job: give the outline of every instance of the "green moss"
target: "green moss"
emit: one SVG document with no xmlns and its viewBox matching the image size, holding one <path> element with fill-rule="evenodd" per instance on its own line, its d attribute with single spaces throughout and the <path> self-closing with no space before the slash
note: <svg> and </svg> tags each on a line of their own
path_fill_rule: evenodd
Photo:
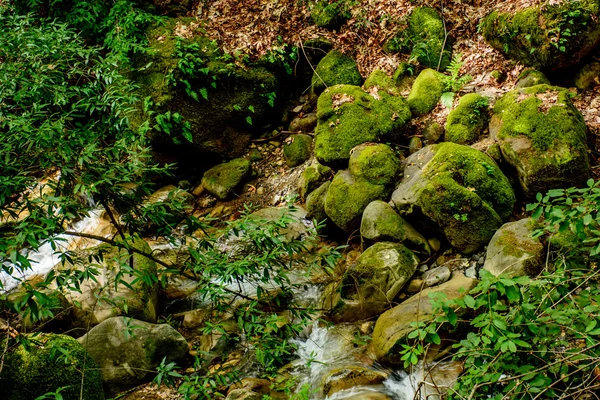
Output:
<svg viewBox="0 0 600 400">
<path fill-rule="evenodd" d="M 336 50 L 332 50 L 320 61 L 315 70 L 311 83 L 314 93 L 319 94 L 327 87 L 342 84 L 360 86 L 363 81 L 355 61 L 351 58 Z"/>
<path fill-rule="evenodd" d="M 394 185 L 401 168 L 400 160 L 395 152 L 387 144 L 378 144 L 369 143 L 360 145 L 353 149 L 350 156 L 349 165 L 349 170 L 355 179 L 365 180 L 372 184 L 381 185 Z"/>
<path fill-rule="evenodd" d="M 575 85 L 578 89 L 583 90 L 588 89 L 595 86 L 600 85 L 600 62 L 593 62 L 583 67 L 577 74 L 575 78 Z"/>
<path fill-rule="evenodd" d="M 462 144 L 468 144 L 477 140 L 487 125 L 489 119 L 488 112 L 488 101 L 480 95 L 475 93 L 465 95 L 461 98 L 457 107 L 449 113 L 447 120 L 445 140 L 451 142 Z"/>
<path fill-rule="evenodd" d="M 382 185 L 375 185 L 363 180 L 354 179 L 348 171 L 339 171 L 335 176 L 329 187 L 325 200 L 325 210 L 327 215 L 338 227 L 347 232 L 351 232 L 359 227 L 360 219 L 364 210 L 371 201 L 382 199 L 386 198 L 389 194 L 389 189 Z"/>
<path fill-rule="evenodd" d="M 516 90 L 509 92 L 496 102 L 493 111 L 495 115 L 501 116 L 502 126 L 496 137 L 500 139 L 505 139 L 509 137 L 518 137 L 522 135 L 531 140 L 534 150 L 545 151 L 562 143 L 566 144 L 575 149 L 585 151 L 586 133 L 587 129 L 580 113 L 571 102 L 569 92 L 563 89 L 547 85 L 540 85 L 532 87 Z M 571 157 L 566 153 L 559 156 L 568 162 Z"/>
<path fill-rule="evenodd" d="M 376 87 L 380 90 L 384 90 L 389 93 L 395 95 L 400 95 L 400 91 L 397 87 L 395 81 L 387 75 L 384 71 L 380 70 L 374 70 L 367 78 L 362 86 L 367 90 L 371 89 L 372 87 Z"/>
<path fill-rule="evenodd" d="M 328 167 L 322 165 L 318 163 L 314 163 L 305 169 L 302 173 L 298 181 L 298 191 L 301 198 L 305 199 L 307 195 L 314 190 L 326 180 L 331 178 L 333 175 L 333 171 Z"/>
<path fill-rule="evenodd" d="M 201 182 L 205 189 L 218 198 L 223 199 L 227 198 L 242 181 L 250 175 L 251 171 L 251 162 L 242 158 L 238 158 L 226 163 L 218 165 L 205 172 L 202 178 Z"/>
<path fill-rule="evenodd" d="M 33 341 L 31 347 L 28 351 L 21 345 L 8 351 L 4 358 L 3 372 L 0 381 L 0 392 L 4 400 L 32 400 L 46 393 L 55 391 L 62 387 L 66 388 L 60 393 L 65 400 L 79 400 L 82 381 L 83 376 L 83 400 L 104 400 L 104 394 L 102 384 L 102 377 L 98 366 L 75 339 L 65 335 L 43 334 L 28 338 Z"/>
<path fill-rule="evenodd" d="M 541 84 L 551 84 L 547 78 L 543 73 L 534 69 L 524 69 L 519 75 L 517 79 L 516 88 L 522 88 L 534 86 Z"/>
<path fill-rule="evenodd" d="M 312 144 L 313 140 L 311 136 L 304 134 L 298 134 L 296 135 L 291 135 L 286 141 L 283 147 L 283 152 L 286 163 L 289 167 L 295 167 L 305 162 L 309 157 L 310 159 Z"/>
<path fill-rule="evenodd" d="M 597 0 L 586 1 L 567 1 L 552 5 L 545 4 L 523 9 L 514 13 L 501 13 L 494 11 L 482 20 L 480 27 L 480 31 L 484 37 L 493 47 L 525 65 L 544 70 L 562 68 L 575 64 L 594 48 L 600 38 L 600 23 L 596 17 L 598 6 Z"/>
<path fill-rule="evenodd" d="M 407 29 L 402 31 L 388 42 L 385 47 L 388 51 L 397 52 L 406 52 L 410 51 L 412 57 L 416 59 L 424 66 L 437 69 L 439 65 L 441 71 L 446 69 L 450 63 L 452 56 L 452 48 L 450 40 L 446 36 L 443 20 L 434 8 L 426 7 L 418 7 L 413 10 L 408 19 Z"/>
<path fill-rule="evenodd" d="M 317 113 L 318 120 L 315 137 L 315 156 L 320 163 L 340 168 L 344 167 L 350 156 L 350 150 L 357 145 L 368 142 L 376 142 L 391 138 L 403 128 L 410 119 L 410 112 L 406 102 L 401 96 L 392 96 L 385 92 L 378 93 L 376 97 L 366 92 L 359 87 L 347 85 L 339 85 L 330 88 L 323 92 L 318 100 Z"/>
<path fill-rule="evenodd" d="M 347 21 L 350 15 L 345 1 L 339 1 L 319 0 L 321 1 L 312 2 L 311 7 L 311 17 L 315 25 L 329 29 L 338 29 Z"/>
<path fill-rule="evenodd" d="M 432 69 L 426 69 L 419 74 L 414 83 L 407 100 L 411 111 L 414 116 L 422 116 L 433 110 L 440 98 L 443 90 L 443 82 L 440 74 Z"/>
<path fill-rule="evenodd" d="M 254 127 L 262 126 L 272 114 L 272 107 L 268 104 L 269 94 L 278 92 L 278 81 L 276 76 L 262 67 L 249 65 L 242 68 L 231 62 L 231 57 L 223 53 L 214 42 L 204 36 L 201 25 L 194 19 L 188 18 L 166 19 L 164 23 L 149 30 L 147 35 L 149 39 L 150 51 L 136 60 L 140 67 L 149 64 L 142 71 L 135 73 L 131 78 L 139 84 L 139 98 L 148 98 L 153 104 L 149 110 L 144 110 L 141 101 L 136 112 L 129 118 L 134 129 L 140 127 L 144 121 L 150 119 L 150 128 L 155 124 L 148 111 L 152 111 L 155 115 L 170 112 L 180 114 L 190 125 L 193 140 L 191 144 L 177 133 L 172 136 L 152 130 L 148 134 L 155 144 L 173 146 L 173 136 L 185 144 L 185 153 L 207 153 L 229 158 L 242 155 Z M 194 71 L 184 75 L 177 67 L 181 58 L 177 53 L 178 41 L 186 59 L 194 59 L 197 65 Z M 192 34 L 191 38 L 180 39 L 173 33 L 177 24 L 185 24 Z M 195 100 L 186 93 L 186 86 L 180 79 L 186 79 L 192 90 L 197 93 L 199 100 Z M 200 94 L 205 89 L 209 100 L 204 100 Z M 253 125 L 248 124 L 247 117 L 252 119 Z"/>
<path fill-rule="evenodd" d="M 306 205 L 307 215 L 311 218 L 319 222 L 324 221 L 327 217 L 325 210 L 325 197 L 330 186 L 330 182 L 325 182 L 315 190 L 311 192 L 308 196 L 306 200 Z"/>
<path fill-rule="evenodd" d="M 514 90 L 506 94 L 497 101 L 493 110 L 494 116 L 490 125 L 490 132 L 499 142 L 503 157 L 517 170 L 521 186 L 526 196 L 532 199 L 538 191 L 543 193 L 552 188 L 572 186 L 582 184 L 587 180 L 589 168 L 586 139 L 587 128 L 581 114 L 572 104 L 569 92 L 561 88 L 544 85 L 538 85 L 532 87 Z"/>
</svg>

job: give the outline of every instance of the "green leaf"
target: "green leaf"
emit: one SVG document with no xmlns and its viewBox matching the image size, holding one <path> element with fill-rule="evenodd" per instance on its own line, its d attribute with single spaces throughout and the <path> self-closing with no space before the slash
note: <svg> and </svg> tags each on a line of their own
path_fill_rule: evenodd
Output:
<svg viewBox="0 0 600 400">
<path fill-rule="evenodd" d="M 475 300 L 472 296 L 468 295 L 465 295 L 463 299 L 467 307 L 474 309 L 476 304 Z"/>
<path fill-rule="evenodd" d="M 440 100 L 441 102 L 446 108 L 451 109 L 453 105 L 455 94 L 456 93 L 450 92 L 444 92 L 446 93 L 442 93 Z"/>
</svg>

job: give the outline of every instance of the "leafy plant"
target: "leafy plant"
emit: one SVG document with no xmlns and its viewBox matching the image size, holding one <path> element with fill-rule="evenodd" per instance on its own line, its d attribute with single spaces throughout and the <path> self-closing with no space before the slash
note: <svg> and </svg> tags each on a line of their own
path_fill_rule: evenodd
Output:
<svg viewBox="0 0 600 400">
<path fill-rule="evenodd" d="M 444 92 L 442 93 L 441 100 L 442 104 L 448 108 L 451 108 L 457 92 L 461 90 L 463 86 L 470 82 L 473 78 L 468 74 L 460 76 L 460 71 L 464 63 L 461 54 L 456 54 L 453 58 L 447 70 L 451 75 L 443 75 Z"/>
</svg>

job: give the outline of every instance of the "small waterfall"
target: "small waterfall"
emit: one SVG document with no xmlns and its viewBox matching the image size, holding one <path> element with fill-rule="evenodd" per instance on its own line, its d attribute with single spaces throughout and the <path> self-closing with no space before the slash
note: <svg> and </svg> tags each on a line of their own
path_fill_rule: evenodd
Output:
<svg viewBox="0 0 600 400">
<path fill-rule="evenodd" d="M 36 251 L 29 249 L 23 249 L 20 253 L 30 260 L 32 268 L 20 271 L 15 268 L 12 275 L 9 274 L 4 271 L 0 271 L 0 281 L 4 287 L 0 290 L 7 292 L 12 290 L 18 286 L 21 282 L 35 275 L 45 276 L 54 266 L 60 262 L 59 254 L 75 248 L 80 249 L 97 245 L 97 241 L 62 234 L 55 237 L 62 240 L 55 241 L 55 250 L 49 242 L 45 243 Z M 89 212 L 88 216 L 77 222 L 72 225 L 69 230 L 82 233 L 93 233 L 98 234 L 98 230 L 104 230 L 106 222 L 103 218 L 104 213 L 103 209 L 97 209 Z"/>
</svg>

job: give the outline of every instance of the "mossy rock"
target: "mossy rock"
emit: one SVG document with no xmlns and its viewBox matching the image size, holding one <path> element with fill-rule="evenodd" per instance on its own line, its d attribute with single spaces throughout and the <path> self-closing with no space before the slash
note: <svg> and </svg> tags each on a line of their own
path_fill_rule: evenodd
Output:
<svg viewBox="0 0 600 400">
<path fill-rule="evenodd" d="M 414 274 L 419 261 L 418 257 L 402 244 L 390 242 L 378 242 L 364 251 L 352 265 L 347 270 L 333 295 L 332 302 L 333 306 L 331 319 L 336 322 L 351 322 L 368 319 L 381 314 L 391 303 L 402 288 Z"/>
<path fill-rule="evenodd" d="M 278 92 L 279 83 L 276 76 L 263 67 L 249 65 L 242 68 L 226 60 L 225 56 L 215 43 L 203 35 L 201 23 L 191 18 L 166 19 L 161 24 L 150 29 L 147 33 L 150 51 L 138 58 L 137 63 L 141 66 L 149 64 L 147 68 L 134 74 L 131 78 L 139 85 L 138 96 L 151 102 L 150 111 L 154 112 L 152 119 L 140 102 L 137 110 L 130 117 L 132 128 L 137 129 L 149 118 L 151 129 L 148 134 L 155 148 L 161 151 L 171 151 L 183 158 L 187 157 L 195 161 L 199 155 L 217 158 L 230 158 L 242 155 L 251 137 L 258 132 L 256 128 L 262 126 L 273 116 L 273 108 L 269 103 L 269 95 Z M 198 69 L 193 72 L 194 76 L 184 76 L 177 67 L 180 58 L 177 45 L 178 40 L 184 48 L 180 51 L 203 60 L 201 67 L 206 69 L 206 74 Z M 155 129 L 157 115 L 166 115 L 171 114 L 171 121 L 176 113 L 182 117 L 183 123 L 171 122 L 169 131 Z M 173 34 L 177 25 L 188 26 L 192 38 L 181 38 Z M 192 139 L 191 143 L 183 137 L 182 123 L 188 124 Z M 175 80 L 184 79 L 190 84 L 189 89 L 181 82 L 174 87 L 168 78 L 169 73 Z M 191 91 L 197 99 L 190 96 Z M 208 97 L 203 99 L 203 93 Z"/>
<path fill-rule="evenodd" d="M 584 66 L 577 74 L 575 78 L 575 85 L 579 90 L 584 90 L 600 85 L 600 62 L 593 62 Z"/>
<path fill-rule="evenodd" d="M 515 88 L 522 88 L 534 86 L 541 84 L 550 84 L 550 83 L 546 76 L 541 72 L 534 69 L 526 69 L 520 73 L 515 84 Z"/>
<path fill-rule="evenodd" d="M 307 167 L 302 173 L 297 183 L 297 187 L 300 198 L 304 200 L 308 194 L 312 192 L 324 182 L 333 177 L 333 172 L 330 168 L 320 164 L 316 161 Z"/>
<path fill-rule="evenodd" d="M 431 69 L 426 69 L 419 74 L 414 83 L 407 99 L 410 110 L 414 116 L 421 116 L 425 115 L 433 110 L 441 97 L 444 87 L 441 74 Z"/>
<path fill-rule="evenodd" d="M 410 224 L 404 219 L 387 203 L 381 200 L 377 200 L 370 203 L 363 212 L 361 223 L 360 232 L 363 239 L 374 241 L 384 241 L 399 242 L 414 251 L 426 255 L 431 255 L 431 250 L 426 238 L 422 235 Z"/>
<path fill-rule="evenodd" d="M 356 386 L 363 386 L 380 385 L 388 378 L 388 374 L 383 372 L 367 368 L 363 366 L 355 365 L 341 367 L 335 368 L 327 372 L 323 379 L 323 395 L 329 397 L 340 391 L 350 389 Z M 372 399 L 369 397 L 361 397 L 366 400 Z"/>
<path fill-rule="evenodd" d="M 401 163 L 399 158 L 392 148 L 385 144 L 379 143 L 365 143 L 355 147 L 351 150 L 349 162 L 349 170 L 353 177 L 357 179 L 365 180 L 373 184 L 390 186 L 395 184 L 398 176 L 401 170 Z"/>
<path fill-rule="evenodd" d="M 567 1 L 550 4 L 543 3 L 535 6 L 521 9 L 515 12 L 503 13 L 494 11 L 484 18 L 480 24 L 480 31 L 491 46 L 509 57 L 526 65 L 542 70 L 552 70 L 564 68 L 577 64 L 596 47 L 600 39 L 600 21 L 597 17 L 600 4 L 597 0 L 586 0 L 584 1 Z"/>
<path fill-rule="evenodd" d="M 371 201 L 387 198 L 391 190 L 383 185 L 376 185 L 364 180 L 355 179 L 348 170 L 344 170 L 337 173 L 328 189 L 325 199 L 325 212 L 332 222 L 346 232 L 351 232 L 355 230 L 359 227 L 361 217 L 364 210 Z"/>
<path fill-rule="evenodd" d="M 311 154 L 313 138 L 309 135 L 303 134 L 297 134 L 295 135 L 290 135 L 284 143 L 283 148 L 284 159 L 288 167 L 295 167 L 303 163 L 310 158 Z"/>
<path fill-rule="evenodd" d="M 382 90 L 386 91 L 390 94 L 398 96 L 400 95 L 400 91 L 396 84 L 396 82 L 391 78 L 382 70 L 374 70 L 367 78 L 363 84 L 363 88 L 368 91 L 373 90 L 375 87 L 377 91 Z"/>
<path fill-rule="evenodd" d="M 501 274 L 512 277 L 527 275 L 534 277 L 540 272 L 543 267 L 545 254 L 544 247 L 539 238 L 533 238 L 533 233 L 536 227 L 536 223 L 529 218 L 525 218 L 516 222 L 510 222 L 503 225 L 494 235 L 489 243 L 483 268 L 497 277 Z"/>
<path fill-rule="evenodd" d="M 428 227 L 441 230 L 452 246 L 464 253 L 473 253 L 489 241 L 495 232 L 512 213 L 515 201 L 515 196 L 509 181 L 492 159 L 485 154 L 470 147 L 447 142 L 426 147 L 406 159 L 404 177 L 392 196 L 392 202 L 398 212 L 418 229 Z"/>
<path fill-rule="evenodd" d="M 203 186 L 209 193 L 222 200 L 227 198 L 234 190 L 237 187 L 251 174 L 251 162 L 243 158 L 239 158 L 216 166 L 206 171 L 201 180 Z"/>
<path fill-rule="evenodd" d="M 521 187 L 526 197 L 531 199 L 539 192 L 544 193 L 550 189 L 582 185 L 586 182 L 589 172 L 589 165 L 586 140 L 587 128 L 581 114 L 571 102 L 569 92 L 561 88 L 545 85 L 540 85 L 527 88 L 514 90 L 506 94 L 495 103 L 489 134 L 499 142 L 502 154 L 507 162 L 516 169 Z"/>
<path fill-rule="evenodd" d="M 437 69 L 444 71 L 450 63 L 452 58 L 452 47 L 450 39 L 446 37 L 446 33 L 443 20 L 436 10 L 430 7 L 418 7 L 413 10 L 408 18 L 408 22 L 407 29 L 403 30 L 396 36 L 386 43 L 385 49 L 392 52 L 399 52 L 410 53 L 412 57 L 417 59 L 422 66 Z"/>
<path fill-rule="evenodd" d="M 325 211 L 325 199 L 331 182 L 325 182 L 309 194 L 306 200 L 306 204 L 307 216 L 316 221 L 321 222 L 327 219 L 327 215 Z"/>
<path fill-rule="evenodd" d="M 336 168 L 344 168 L 350 156 L 350 150 L 360 144 L 368 142 L 377 142 L 391 139 L 398 135 L 410 119 L 411 115 L 406 101 L 401 96 L 393 96 L 386 92 L 370 93 L 357 86 L 343 85 L 339 85 L 328 88 L 321 94 L 318 101 L 317 114 L 318 121 L 315 133 L 315 156 L 320 163 Z"/>
<path fill-rule="evenodd" d="M 352 58 L 336 50 L 331 50 L 317 65 L 311 81 L 312 89 L 316 94 L 320 94 L 325 88 L 341 84 L 360 86 L 363 80 L 356 63 Z"/>
<path fill-rule="evenodd" d="M 156 263 L 143 255 L 134 252 L 132 257 L 125 248 L 120 248 L 106 243 L 98 246 L 86 249 L 73 258 L 75 264 L 67 263 L 57 268 L 73 268 L 80 270 L 92 268 L 96 269 L 98 273 L 93 280 L 89 279 L 81 284 L 81 290 L 69 289 L 64 291 L 65 297 L 72 307 L 73 325 L 88 329 L 111 317 L 122 315 L 126 315 L 149 322 L 156 322 L 158 315 L 158 283 L 150 284 L 151 280 L 157 273 Z M 152 250 L 146 241 L 136 235 L 126 237 L 128 246 L 144 253 L 151 254 Z M 126 273 L 122 265 L 133 266 L 135 273 Z M 115 240 L 122 242 L 121 238 Z"/>
<path fill-rule="evenodd" d="M 86 352 L 82 345 L 69 336 L 53 334 L 42 334 L 28 337 L 31 342 L 31 347 L 27 349 L 21 344 L 11 349 L 5 354 L 3 362 L 2 379 L 0 379 L 0 392 L 4 400 L 31 400 L 50 392 L 54 392 L 60 388 L 65 388 L 60 393 L 64 400 L 80 400 L 80 393 L 83 393 L 82 400 L 104 400 L 102 376 L 97 363 Z"/>
<path fill-rule="evenodd" d="M 470 93 L 461 98 L 456 108 L 449 113 L 446 124 L 446 129 L 445 140 L 451 142 L 461 144 L 469 144 L 475 142 L 479 137 L 487 125 L 489 120 L 488 102 L 487 99 L 476 93 Z"/>
<path fill-rule="evenodd" d="M 339 29 L 348 19 L 350 15 L 348 7 L 346 6 L 346 2 L 340 1 L 320 0 L 315 2 L 311 2 L 310 13 L 313 23 L 319 27 L 330 29 Z"/>
<path fill-rule="evenodd" d="M 376 322 L 372 336 L 371 347 L 377 360 L 383 364 L 401 365 L 400 352 L 402 344 L 406 344 L 406 336 L 414 330 L 413 322 L 418 321 L 426 324 L 435 318 L 432 298 L 433 294 L 442 294 L 446 301 L 461 299 L 477 284 L 477 280 L 468 278 L 461 274 L 455 274 L 451 280 L 441 285 L 426 289 L 380 315 Z M 463 314 L 465 310 L 457 310 L 457 314 Z"/>
</svg>

